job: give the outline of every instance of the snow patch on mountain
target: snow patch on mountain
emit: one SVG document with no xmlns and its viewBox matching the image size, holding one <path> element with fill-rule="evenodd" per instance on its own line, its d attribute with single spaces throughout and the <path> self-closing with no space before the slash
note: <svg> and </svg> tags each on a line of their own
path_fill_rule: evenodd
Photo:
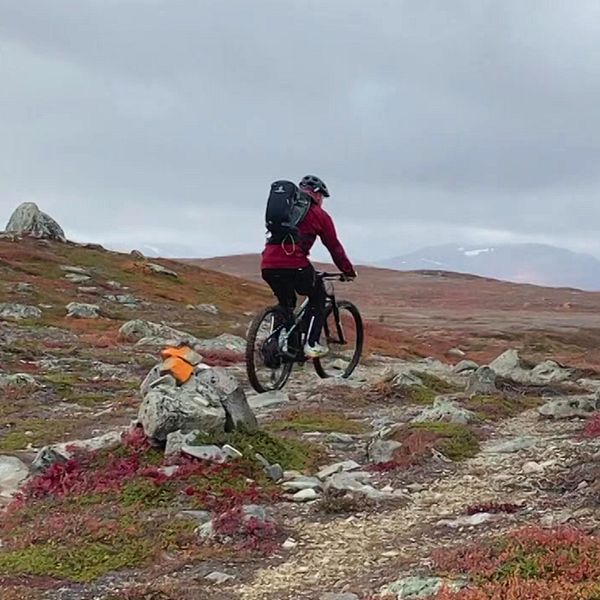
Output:
<svg viewBox="0 0 600 600">
<path fill-rule="evenodd" d="M 477 256 L 484 253 L 494 252 L 495 248 L 481 248 L 483 249 L 464 250 L 463 248 L 463 254 L 466 256 Z"/>
</svg>

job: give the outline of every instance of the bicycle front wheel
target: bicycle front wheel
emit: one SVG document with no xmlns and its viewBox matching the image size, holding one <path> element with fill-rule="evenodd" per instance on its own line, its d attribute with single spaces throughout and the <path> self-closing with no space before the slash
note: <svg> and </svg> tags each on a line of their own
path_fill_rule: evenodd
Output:
<svg viewBox="0 0 600 600">
<path fill-rule="evenodd" d="M 316 372 L 322 378 L 335 377 L 348 378 L 353 373 L 359 362 L 362 353 L 364 338 L 362 318 L 358 309 L 355 305 L 347 301 L 339 301 L 336 306 L 330 306 L 327 311 L 324 328 L 322 334 L 325 338 L 329 347 L 329 352 L 326 356 L 313 361 Z"/>
<path fill-rule="evenodd" d="M 256 392 L 262 393 L 283 388 L 289 377 L 294 363 L 284 360 L 281 354 L 280 340 L 286 333 L 286 316 L 279 306 L 265 308 L 254 319 L 249 329 L 246 350 L 246 368 L 249 381 Z"/>
</svg>

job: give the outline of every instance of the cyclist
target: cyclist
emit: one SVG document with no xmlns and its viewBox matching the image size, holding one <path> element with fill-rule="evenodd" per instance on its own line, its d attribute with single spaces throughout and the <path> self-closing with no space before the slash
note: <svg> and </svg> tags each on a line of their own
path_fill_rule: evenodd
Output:
<svg viewBox="0 0 600 600">
<path fill-rule="evenodd" d="M 304 353 L 308 358 L 320 358 L 328 353 L 328 345 L 319 343 L 320 336 L 324 323 L 326 294 L 323 281 L 316 276 L 316 272 L 309 260 L 310 251 L 318 236 L 329 252 L 335 264 L 347 280 L 355 279 L 357 274 L 338 238 L 332 218 L 322 207 L 323 199 L 330 196 L 326 184 L 318 177 L 307 175 L 299 182 L 299 188 L 311 198 L 310 208 L 298 226 L 300 240 L 298 244 L 286 242 L 279 244 L 267 243 L 262 255 L 261 268 L 263 278 L 270 286 L 280 305 L 289 311 L 293 311 L 297 300 L 296 293 L 309 298 L 309 328 Z"/>
</svg>

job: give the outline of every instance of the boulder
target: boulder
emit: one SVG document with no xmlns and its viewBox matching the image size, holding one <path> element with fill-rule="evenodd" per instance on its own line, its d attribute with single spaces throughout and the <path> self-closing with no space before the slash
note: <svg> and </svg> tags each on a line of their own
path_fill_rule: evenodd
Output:
<svg viewBox="0 0 600 600">
<path fill-rule="evenodd" d="M 67 317 L 73 318 L 90 319 L 95 319 L 100 317 L 99 313 L 100 309 L 99 305 L 82 303 L 71 302 L 66 306 L 67 313 Z"/>
<path fill-rule="evenodd" d="M 35 203 L 28 202 L 20 205 L 14 212 L 10 218 L 6 228 L 6 232 L 18 235 L 25 235 L 41 239 L 55 240 L 62 242 L 66 242 L 66 237 L 63 230 L 57 222 L 48 215 L 42 212 Z"/>
<path fill-rule="evenodd" d="M 374 501 L 387 500 L 398 496 L 391 492 L 380 491 L 368 484 L 362 483 L 356 473 L 341 472 L 333 475 L 326 480 L 324 484 L 324 489 L 326 492 L 332 490 L 340 492 L 346 492 L 354 496 L 362 496 Z"/>
<path fill-rule="evenodd" d="M 224 333 L 213 339 L 201 340 L 197 344 L 200 351 L 219 351 L 226 350 L 241 353 L 245 352 L 246 346 L 246 341 L 244 338 L 230 334 Z"/>
<path fill-rule="evenodd" d="M 136 249 L 135 249 L 130 252 L 130 255 L 133 259 L 138 260 L 145 260 L 145 258 L 144 254 L 140 251 Z"/>
<path fill-rule="evenodd" d="M 323 468 L 317 473 L 317 477 L 322 480 L 323 480 L 337 473 L 345 472 L 355 470 L 361 467 L 359 464 L 353 460 L 349 460 L 340 462 L 327 466 Z"/>
<path fill-rule="evenodd" d="M 377 438 L 370 443 L 367 450 L 368 458 L 371 463 L 384 463 L 393 461 L 396 450 L 402 447 L 402 443 L 392 440 L 385 440 Z"/>
<path fill-rule="evenodd" d="M 496 374 L 494 370 L 487 366 L 478 367 L 478 368 L 470 374 L 466 387 L 465 394 L 470 397 L 477 395 L 495 395 L 498 391 L 495 384 L 496 380 Z"/>
<path fill-rule="evenodd" d="M 459 348 L 457 347 L 453 347 L 448 350 L 446 354 L 449 356 L 458 358 L 462 358 L 467 354 Z"/>
<path fill-rule="evenodd" d="M 423 382 L 418 376 L 413 373 L 409 371 L 409 372 L 397 374 L 392 380 L 392 385 L 393 389 L 400 388 L 418 386 L 422 386 Z"/>
<path fill-rule="evenodd" d="M 313 501 L 318 499 L 318 494 L 314 488 L 307 488 L 296 492 L 292 497 L 292 501 L 301 503 Z"/>
<path fill-rule="evenodd" d="M 463 582 L 449 583 L 438 577 L 418 577 L 407 577 L 399 580 L 386 587 L 384 591 L 384 595 L 393 596 L 399 600 L 419 600 L 434 597 L 440 592 L 444 584 L 452 591 L 457 591 L 466 585 Z"/>
<path fill-rule="evenodd" d="M 289 395 L 285 392 L 279 390 L 273 391 L 251 396 L 248 399 L 248 403 L 253 410 L 265 410 L 275 408 L 288 403 L 290 400 Z"/>
<path fill-rule="evenodd" d="M 69 458 L 64 454 L 49 446 L 45 446 L 37 453 L 32 462 L 31 469 L 33 473 L 39 473 L 44 471 L 54 464 L 59 463 L 65 463 Z"/>
<path fill-rule="evenodd" d="M 119 330 L 119 335 L 122 340 L 129 342 L 135 342 L 139 345 L 156 345 L 160 346 L 172 344 L 176 344 L 181 342 L 191 346 L 198 345 L 201 341 L 191 334 L 166 325 L 138 319 L 124 323 Z"/>
<path fill-rule="evenodd" d="M 165 442 L 169 434 L 179 430 L 185 432 L 196 429 L 207 434 L 225 430 L 226 414 L 221 404 L 214 405 L 197 393 L 194 385 L 176 386 L 174 379 L 170 378 L 173 383 L 166 381 L 152 387 L 145 396 L 140 406 L 138 414 L 138 420 L 143 427 L 147 436 L 161 442 Z"/>
<path fill-rule="evenodd" d="M 34 319 L 39 319 L 42 315 L 41 309 L 35 306 L 7 303 L 0 303 L 0 321 L 16 321 Z"/>
<path fill-rule="evenodd" d="M 453 367 L 453 372 L 457 374 L 464 374 L 469 373 L 475 371 L 479 368 L 479 365 L 475 362 L 471 360 L 462 360 Z"/>
<path fill-rule="evenodd" d="M 178 430 L 167 435 L 166 440 L 165 450 L 164 452 L 165 456 L 169 456 L 177 454 L 181 452 L 184 446 L 191 445 L 200 433 L 198 430 L 193 430 L 187 433 L 183 433 L 182 431 Z"/>
<path fill-rule="evenodd" d="M 573 373 L 572 369 L 565 368 L 553 360 L 546 360 L 536 366 L 532 369 L 527 369 L 523 367 L 518 351 L 515 349 L 509 349 L 493 361 L 489 365 L 497 374 L 501 376 L 523 384 L 541 385 L 564 382 L 572 377 Z"/>
<path fill-rule="evenodd" d="M 195 378 L 197 389 L 204 397 L 210 397 L 214 401 L 218 401 L 224 407 L 227 417 L 226 430 L 231 431 L 242 428 L 247 431 L 257 431 L 257 421 L 247 401 L 242 385 L 224 369 L 219 368 L 203 369 L 196 373 Z"/>
<path fill-rule="evenodd" d="M 25 373 L 21 373 L 9 374 L 0 373 L 0 389 L 7 388 L 19 388 L 23 387 L 36 386 L 36 381 L 33 376 Z"/>
<path fill-rule="evenodd" d="M 592 413 L 600 408 L 600 398 L 593 396 L 569 396 L 571 397 L 560 398 L 551 400 L 542 406 L 538 408 L 538 413 L 545 418 L 559 419 L 582 418 L 586 418 Z"/>
<path fill-rule="evenodd" d="M 195 307 L 198 311 L 213 315 L 218 315 L 219 313 L 219 309 L 213 304 L 200 304 Z"/>
<path fill-rule="evenodd" d="M 500 518 L 501 515 L 483 512 L 470 515 L 465 515 L 458 517 L 455 519 L 443 519 L 437 522 L 437 525 L 444 526 L 454 529 L 457 529 L 465 527 L 476 527 L 493 520 Z"/>
<path fill-rule="evenodd" d="M 204 579 L 214 584 L 218 585 L 222 585 L 226 583 L 235 579 L 235 577 L 231 575 L 218 571 L 214 571 L 205 576 Z"/>
<path fill-rule="evenodd" d="M 33 284 L 25 282 L 19 282 L 14 285 L 14 291 L 21 294 L 27 294 L 31 293 L 35 291 L 35 288 Z"/>
<path fill-rule="evenodd" d="M 136 306 L 138 302 L 137 298 L 131 294 L 118 294 L 114 295 L 110 294 L 105 296 L 106 300 L 127 306 Z"/>
<path fill-rule="evenodd" d="M 61 265 L 61 270 L 65 272 L 70 273 L 87 276 L 91 275 L 90 274 L 88 270 L 88 269 L 82 267 L 67 265 Z"/>
<path fill-rule="evenodd" d="M 518 350 L 514 349 L 507 350 L 491 362 L 489 366 L 496 374 L 509 378 L 516 373 L 520 373 L 523 369 L 521 365 L 521 361 Z"/>
<path fill-rule="evenodd" d="M 72 283 L 77 284 L 82 284 L 91 281 L 91 277 L 89 275 L 85 275 L 73 273 L 68 273 L 65 275 L 65 279 L 66 279 Z"/>
<path fill-rule="evenodd" d="M 436 422 L 441 421 L 445 422 L 465 425 L 475 420 L 477 416 L 473 412 L 461 407 L 451 399 L 440 396 L 434 399 L 432 407 L 424 409 L 420 414 L 413 418 L 411 422 L 415 423 L 428 422 Z"/>
<path fill-rule="evenodd" d="M 205 445 L 197 446 L 184 444 L 181 449 L 181 452 L 189 456 L 203 460 L 213 462 L 222 463 L 228 461 L 228 456 L 222 449 L 215 445 Z"/>
<path fill-rule="evenodd" d="M 164 376 L 147 385 L 141 386 L 145 393 L 139 410 L 138 419 L 144 428 L 146 435 L 161 442 L 166 441 L 169 434 L 179 431 L 186 433 L 196 429 L 204 433 L 232 430 L 242 428 L 247 431 L 254 431 L 257 427 L 256 419 L 246 400 L 245 394 L 240 383 L 222 368 L 197 368 L 193 376 L 185 384 L 178 386 L 172 377 Z"/>
<path fill-rule="evenodd" d="M 176 272 L 156 263 L 147 263 L 146 266 L 148 269 L 154 273 L 167 276 L 174 278 L 178 278 L 179 277 Z"/>
<path fill-rule="evenodd" d="M 18 458 L 11 456 L 0 456 L 0 498 L 9 499 L 17 492 L 20 486 L 29 475 L 29 471 L 24 463 Z"/>
<path fill-rule="evenodd" d="M 536 444 L 536 438 L 523 436 L 512 439 L 493 443 L 484 449 L 484 452 L 495 454 L 508 454 L 517 452 L 534 447 Z"/>
<path fill-rule="evenodd" d="M 294 491 L 292 492 L 300 491 L 306 489 L 320 489 L 322 484 L 320 480 L 316 477 L 302 476 L 298 476 L 290 481 L 283 482 L 282 487 L 287 491 Z"/>
<path fill-rule="evenodd" d="M 571 378 L 574 372 L 573 370 L 564 367 L 555 361 L 551 360 L 546 360 L 534 367 L 531 372 L 532 381 L 538 384 L 551 383 L 560 383 L 566 381 Z"/>
</svg>

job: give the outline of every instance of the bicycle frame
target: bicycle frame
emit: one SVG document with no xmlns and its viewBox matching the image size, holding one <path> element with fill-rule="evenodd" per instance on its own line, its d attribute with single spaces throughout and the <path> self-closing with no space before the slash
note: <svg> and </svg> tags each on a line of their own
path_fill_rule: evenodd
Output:
<svg viewBox="0 0 600 600">
<path fill-rule="evenodd" d="M 306 360 L 302 350 L 307 332 L 300 331 L 300 348 L 298 354 L 293 354 L 284 349 L 293 333 L 297 330 L 304 321 L 309 303 L 309 299 L 306 297 L 294 315 L 294 320 L 290 327 L 289 322 L 274 329 L 274 322 L 271 323 L 271 333 L 267 339 L 270 340 L 275 336 L 279 336 L 282 328 L 286 327 L 286 333 L 284 337 L 278 341 L 280 351 L 283 356 L 295 362 L 302 362 Z M 342 325 L 340 319 L 339 309 L 337 305 L 334 292 L 330 293 L 326 291 L 326 295 L 327 299 L 325 307 L 326 312 L 329 306 L 332 307 L 338 338 L 334 342 L 343 345 L 347 344 L 344 334 Z M 323 280 L 334 279 L 339 279 L 339 274 L 334 274 L 324 273 L 319 275 Z M 328 342 L 333 340 L 326 321 L 324 324 L 324 332 Z"/>
</svg>

